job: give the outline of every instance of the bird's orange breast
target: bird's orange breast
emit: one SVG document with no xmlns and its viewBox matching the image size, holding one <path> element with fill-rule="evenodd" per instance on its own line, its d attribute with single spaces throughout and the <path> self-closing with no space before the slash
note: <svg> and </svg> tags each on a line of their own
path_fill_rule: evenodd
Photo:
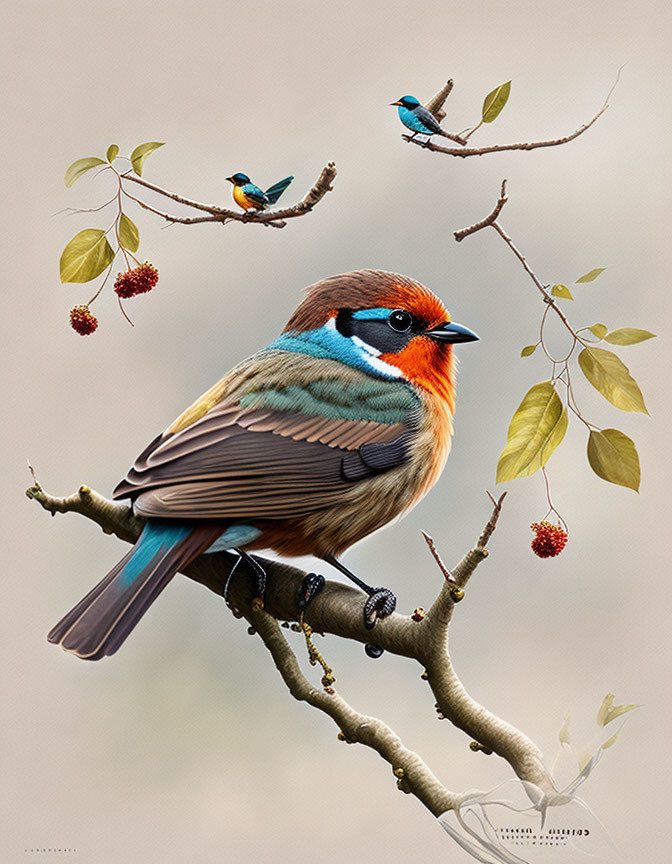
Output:
<svg viewBox="0 0 672 864">
<path fill-rule="evenodd" d="M 233 197 L 236 203 L 244 209 L 247 210 L 257 208 L 259 205 L 247 197 L 240 186 L 233 186 Z"/>
</svg>

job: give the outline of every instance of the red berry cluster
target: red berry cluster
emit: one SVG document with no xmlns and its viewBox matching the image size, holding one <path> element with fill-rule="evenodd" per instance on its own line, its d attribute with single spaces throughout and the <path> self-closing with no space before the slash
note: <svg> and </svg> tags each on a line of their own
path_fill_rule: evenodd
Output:
<svg viewBox="0 0 672 864">
<path fill-rule="evenodd" d="M 78 333 L 83 336 L 92 334 L 98 328 L 98 320 L 90 311 L 88 305 L 80 305 L 73 308 L 70 312 L 70 323 L 72 328 Z"/>
<path fill-rule="evenodd" d="M 531 544 L 532 551 L 539 557 L 544 558 L 557 556 L 564 548 L 567 542 L 568 536 L 566 531 L 559 525 L 554 525 L 546 520 L 539 523 L 532 523 L 530 527 L 534 531 L 536 535 Z"/>
<path fill-rule="evenodd" d="M 148 262 L 146 260 L 144 263 L 131 270 L 118 274 L 114 284 L 114 290 L 121 299 L 127 299 L 137 295 L 151 291 L 156 285 L 159 277 L 158 270 Z"/>
</svg>

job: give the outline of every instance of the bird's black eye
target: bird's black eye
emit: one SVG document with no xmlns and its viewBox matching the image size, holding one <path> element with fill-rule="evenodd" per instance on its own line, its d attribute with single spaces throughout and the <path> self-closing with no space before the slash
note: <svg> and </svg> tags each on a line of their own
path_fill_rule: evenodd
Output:
<svg viewBox="0 0 672 864">
<path fill-rule="evenodd" d="M 409 312 L 402 310 L 395 310 L 390 315 L 388 319 L 388 323 L 391 328 L 397 332 L 408 332 L 410 329 L 413 322 L 413 317 Z"/>
</svg>

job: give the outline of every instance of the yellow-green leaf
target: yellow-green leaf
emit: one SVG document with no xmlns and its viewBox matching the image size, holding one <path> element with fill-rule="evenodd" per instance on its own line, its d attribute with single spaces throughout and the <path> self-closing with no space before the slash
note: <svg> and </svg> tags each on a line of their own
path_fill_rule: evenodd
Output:
<svg viewBox="0 0 672 864">
<path fill-rule="evenodd" d="M 129 217 L 122 212 L 119 224 L 119 241 L 121 245 L 132 252 L 136 252 L 139 246 L 139 232 L 137 227 Z"/>
<path fill-rule="evenodd" d="M 136 147 L 131 154 L 131 161 L 134 172 L 141 177 L 144 163 L 147 158 L 152 152 L 165 144 L 165 142 L 147 142 Z"/>
<path fill-rule="evenodd" d="M 612 344 L 621 345 L 626 345 L 635 344 L 655 337 L 655 335 L 649 331 L 635 328 L 620 328 L 609 333 L 606 337 L 606 341 Z"/>
<path fill-rule="evenodd" d="M 640 390 L 634 379 L 630 376 L 628 368 L 622 362 L 612 351 L 590 347 L 581 351 L 578 358 L 580 367 L 589 382 L 610 402 L 621 410 L 632 412 L 648 413 Z"/>
<path fill-rule="evenodd" d="M 119 152 L 119 147 L 115 144 L 111 144 L 108 148 L 106 155 L 107 160 L 110 164 L 115 160 Z"/>
<path fill-rule="evenodd" d="M 597 323 L 589 327 L 590 331 L 600 340 L 604 339 L 604 338 L 607 333 L 608 329 L 605 325 L 600 323 Z"/>
<path fill-rule="evenodd" d="M 566 299 L 573 300 L 573 298 L 568 288 L 564 285 L 559 284 L 553 286 L 551 290 L 551 295 Z"/>
<path fill-rule="evenodd" d="M 606 724 L 606 717 L 610 710 L 612 709 L 615 696 L 613 693 L 609 693 L 604 697 L 597 714 L 597 721 L 598 725 L 603 726 Z"/>
<path fill-rule="evenodd" d="M 526 357 L 532 355 L 536 349 L 538 342 L 537 344 L 525 346 L 521 351 L 521 357 Z"/>
<path fill-rule="evenodd" d="M 551 382 L 549 381 L 535 385 L 528 391 L 514 415 L 509 427 L 507 444 L 500 456 L 497 467 L 497 482 L 503 482 L 530 475 L 545 465 L 549 458 L 564 436 L 568 422 L 567 413 Z"/>
<path fill-rule="evenodd" d="M 607 268 L 594 268 L 577 279 L 575 283 L 585 283 L 593 281 Z"/>
<path fill-rule="evenodd" d="M 633 441 L 623 433 L 615 429 L 606 429 L 599 432 L 591 430 L 587 447 L 587 454 L 589 462 L 594 472 L 600 477 L 606 481 L 638 491 L 640 483 L 640 466 L 638 454 Z"/>
<path fill-rule="evenodd" d="M 80 283 L 87 282 L 97 277 L 114 260 L 114 253 L 107 240 L 103 230 L 95 229 L 85 229 L 74 236 L 63 251 L 60 261 L 60 277 L 62 282 L 73 282 Z"/>
<path fill-rule="evenodd" d="M 90 169 L 98 165 L 105 164 L 103 160 L 97 157 L 87 157 L 78 160 L 71 164 L 67 170 L 65 176 L 65 183 L 66 187 L 71 187 L 76 180 Z"/>
<path fill-rule="evenodd" d="M 570 745 L 571 741 L 570 736 L 570 711 L 568 710 L 565 717 L 558 736 L 561 745 Z"/>
<path fill-rule="evenodd" d="M 631 711 L 643 706 L 640 704 L 624 704 L 622 705 L 614 706 L 608 711 L 603 725 L 606 725 L 615 719 L 630 711 Z"/>
<path fill-rule="evenodd" d="M 608 739 L 601 745 L 601 749 L 605 750 L 612 746 L 616 741 L 620 732 L 620 728 L 617 732 Z"/>
<path fill-rule="evenodd" d="M 511 81 L 500 85 L 490 92 L 485 98 L 482 108 L 482 122 L 489 123 L 493 122 L 503 109 L 510 95 Z"/>
</svg>

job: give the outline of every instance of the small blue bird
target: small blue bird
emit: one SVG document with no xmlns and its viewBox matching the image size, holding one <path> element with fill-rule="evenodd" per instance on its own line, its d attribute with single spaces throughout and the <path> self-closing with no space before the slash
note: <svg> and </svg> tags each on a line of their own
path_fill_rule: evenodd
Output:
<svg viewBox="0 0 672 864">
<path fill-rule="evenodd" d="M 260 210 L 266 209 L 275 204 L 293 180 L 293 176 L 287 177 L 268 188 L 265 192 L 250 180 L 249 176 L 240 171 L 226 178 L 233 186 L 233 197 L 235 202 L 245 210 L 255 209 Z"/>
<path fill-rule="evenodd" d="M 401 122 L 414 133 L 412 137 L 418 134 L 422 134 L 430 136 L 436 134 L 452 139 L 453 137 L 444 131 L 440 126 L 436 119 L 426 108 L 422 106 L 418 99 L 413 96 L 407 95 L 402 97 L 397 101 L 389 104 L 394 106 L 398 106 L 398 112 Z"/>
</svg>

